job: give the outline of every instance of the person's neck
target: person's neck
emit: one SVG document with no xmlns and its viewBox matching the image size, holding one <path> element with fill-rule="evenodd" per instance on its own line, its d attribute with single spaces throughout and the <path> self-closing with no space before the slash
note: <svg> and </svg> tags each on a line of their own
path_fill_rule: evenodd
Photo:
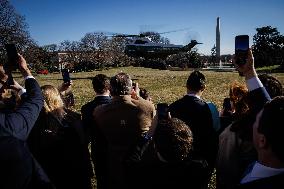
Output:
<svg viewBox="0 0 284 189">
<path fill-rule="evenodd" d="M 267 153 L 263 153 L 258 155 L 258 159 L 259 163 L 260 163 L 265 166 L 278 169 L 280 168 L 284 168 L 284 162 L 282 161 L 273 154 L 270 153 L 269 156 Z"/>
<path fill-rule="evenodd" d="M 187 90 L 187 94 L 193 95 L 201 97 L 202 93 L 202 91 L 197 91 Z"/>
<path fill-rule="evenodd" d="M 110 93 L 108 92 L 104 92 L 106 93 L 96 93 L 96 96 L 110 96 Z"/>
</svg>

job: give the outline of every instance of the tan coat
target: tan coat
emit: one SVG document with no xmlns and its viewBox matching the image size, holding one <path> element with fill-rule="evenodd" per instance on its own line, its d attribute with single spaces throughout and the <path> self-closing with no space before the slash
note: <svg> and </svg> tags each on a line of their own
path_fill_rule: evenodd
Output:
<svg viewBox="0 0 284 189">
<path fill-rule="evenodd" d="M 96 108 L 93 113 L 95 123 L 101 130 L 106 139 L 108 147 L 107 146 L 108 168 L 108 183 L 111 185 L 110 188 L 124 188 L 124 174 L 123 163 L 125 155 L 129 152 L 129 148 L 136 144 L 139 136 L 144 132 L 148 130 L 151 125 L 153 118 L 155 114 L 155 108 L 153 104 L 149 101 L 145 100 L 141 98 L 136 99 L 132 99 L 129 94 L 117 97 L 113 97 L 111 104 L 102 105 Z"/>
</svg>

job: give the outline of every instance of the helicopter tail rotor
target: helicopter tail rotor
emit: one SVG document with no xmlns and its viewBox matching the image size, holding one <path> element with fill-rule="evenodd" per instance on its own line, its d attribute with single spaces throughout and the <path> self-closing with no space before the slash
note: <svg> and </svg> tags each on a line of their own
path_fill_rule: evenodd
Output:
<svg viewBox="0 0 284 189">
<path fill-rule="evenodd" d="M 184 46 L 183 49 L 185 51 L 189 51 L 193 48 L 198 44 L 204 44 L 196 41 L 198 40 L 191 40 L 191 42 Z"/>
</svg>

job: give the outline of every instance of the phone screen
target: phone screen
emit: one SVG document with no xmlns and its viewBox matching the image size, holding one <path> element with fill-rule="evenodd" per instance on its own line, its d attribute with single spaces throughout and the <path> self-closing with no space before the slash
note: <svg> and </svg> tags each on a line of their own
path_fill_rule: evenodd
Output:
<svg viewBox="0 0 284 189">
<path fill-rule="evenodd" d="M 247 35 L 239 35 L 235 37 L 235 52 L 236 60 L 236 64 L 241 65 L 245 64 L 248 55 L 249 45 L 249 36 Z"/>
<path fill-rule="evenodd" d="M 167 119 L 168 117 L 168 104 L 166 103 L 158 103 L 157 106 L 158 118 L 159 120 L 163 119 Z"/>
<path fill-rule="evenodd" d="M 62 75 L 64 83 L 70 82 L 70 75 L 68 69 L 64 69 L 63 71 L 62 69 Z"/>
<path fill-rule="evenodd" d="M 7 52 L 8 62 L 5 66 L 6 70 L 6 71 L 11 71 L 17 69 L 18 66 L 17 65 L 18 55 L 17 50 L 15 44 L 5 44 L 6 52 Z M 8 70 L 7 69 L 8 67 Z"/>
</svg>

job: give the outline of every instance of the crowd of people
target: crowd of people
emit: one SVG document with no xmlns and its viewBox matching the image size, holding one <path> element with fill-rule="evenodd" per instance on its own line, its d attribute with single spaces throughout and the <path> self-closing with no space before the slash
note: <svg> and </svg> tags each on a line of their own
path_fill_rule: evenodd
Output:
<svg viewBox="0 0 284 189">
<path fill-rule="evenodd" d="M 212 174 L 216 168 L 216 189 L 256 188 L 261 189 L 284 188 L 282 180 L 284 176 L 284 151 L 282 147 L 284 143 L 283 133 L 284 101 L 282 84 L 274 77 L 264 74 L 258 75 L 254 67 L 253 53 L 249 51 L 246 64 L 240 66 L 235 63 L 236 69 L 245 77 L 246 85 L 234 82 L 229 89 L 229 96 L 224 99 L 223 109 L 217 117 L 212 111 L 210 104 L 202 99 L 202 95 L 206 87 L 207 80 L 200 71 L 192 71 L 186 82 L 187 92 L 183 97 L 168 105 L 166 115 L 162 114 L 155 106 L 148 91 L 132 81 L 130 75 L 126 73 L 119 73 L 109 78 L 103 74 L 96 75 L 92 80 L 94 92 L 94 99 L 82 106 L 80 114 L 71 110 L 70 106 L 75 105 L 71 91 L 72 80 L 64 83 L 58 88 L 52 85 L 40 86 L 31 73 L 24 58 L 20 54 L 17 63 L 25 81 L 25 87 L 21 86 L 14 80 L 12 85 L 7 83 L 9 75 L 0 65 L 0 189 L 16 189 L 20 188 L 33 189 L 73 189 L 92 189 L 92 177 L 96 177 L 96 187 L 100 189 L 155 188 L 187 188 L 204 189 L 208 188 Z"/>
</svg>

